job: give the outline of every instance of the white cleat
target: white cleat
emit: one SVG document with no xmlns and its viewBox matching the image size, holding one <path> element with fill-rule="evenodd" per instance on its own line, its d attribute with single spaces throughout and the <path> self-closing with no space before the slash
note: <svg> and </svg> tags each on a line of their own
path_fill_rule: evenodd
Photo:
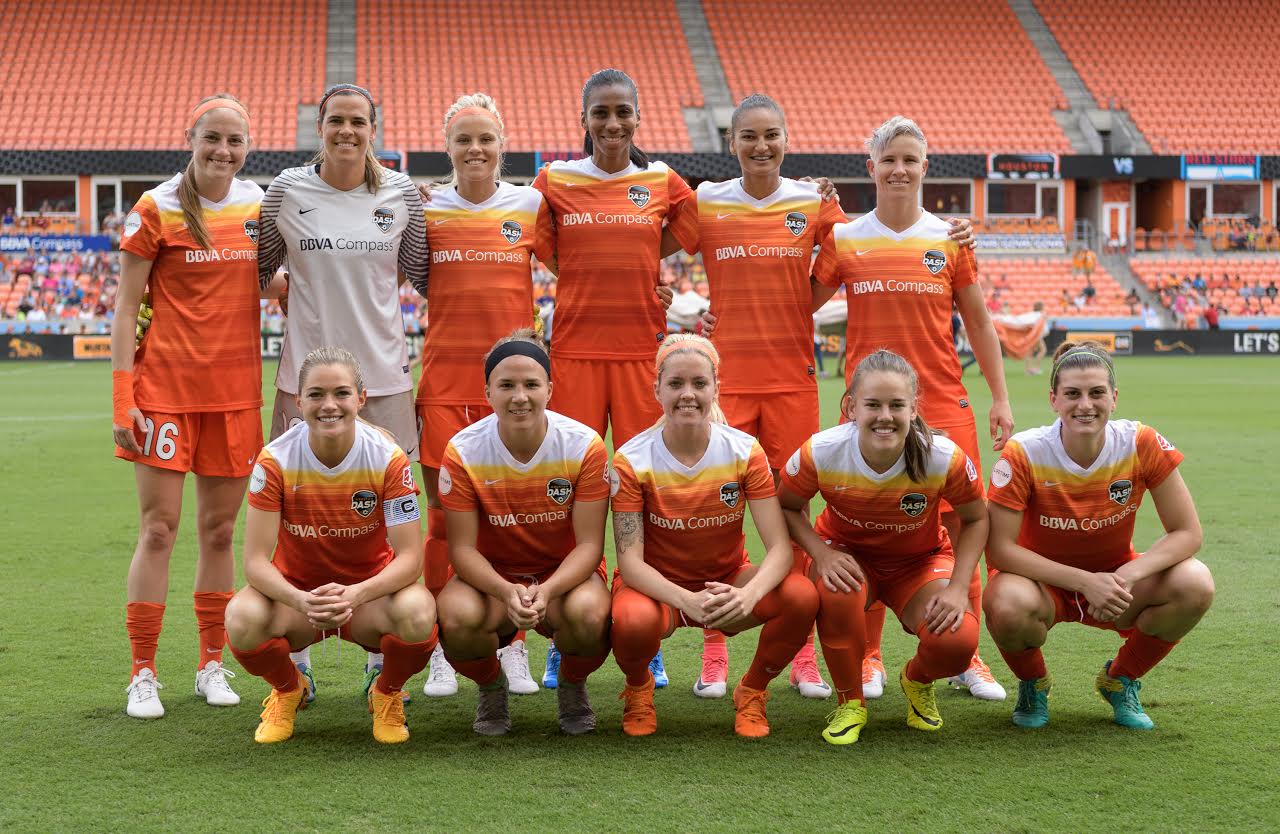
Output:
<svg viewBox="0 0 1280 834">
<path fill-rule="evenodd" d="M 887 676 L 882 661 L 878 656 L 864 658 L 862 669 L 862 691 L 865 699 L 877 699 L 882 697 Z"/>
<path fill-rule="evenodd" d="M 811 646 L 807 646 L 798 653 L 793 660 L 789 678 L 792 688 L 798 691 L 802 697 L 814 699 L 824 699 L 830 696 L 832 692 L 831 688 L 823 679 L 818 668 L 814 651 Z"/>
<path fill-rule="evenodd" d="M 968 669 L 962 675 L 950 677 L 948 681 L 951 686 L 957 689 L 966 688 L 972 696 L 981 700 L 994 701 L 1002 701 L 1006 699 L 1006 691 L 999 682 L 995 680 L 988 666 L 975 654 Z"/>
<path fill-rule="evenodd" d="M 508 691 L 513 694 L 524 695 L 537 693 L 540 689 L 539 685 L 532 677 L 529 670 L 528 653 L 524 640 L 516 640 L 509 645 L 498 650 L 497 654 L 503 671 L 507 679 Z"/>
<path fill-rule="evenodd" d="M 457 674 L 447 659 L 441 646 L 437 643 L 430 660 L 428 676 L 423 688 L 423 694 L 432 697 L 446 697 L 454 695 L 458 692 L 458 685 Z"/>
<path fill-rule="evenodd" d="M 230 687 L 226 679 L 235 677 L 235 673 L 223 667 L 221 662 L 210 660 L 204 667 L 196 672 L 195 687 L 195 694 L 204 698 L 210 706 L 234 706 L 240 704 L 240 698 Z"/>
<path fill-rule="evenodd" d="M 142 719 L 155 719 L 163 717 L 164 709 L 158 694 L 158 689 L 163 688 L 150 668 L 143 668 L 138 674 L 134 676 L 127 690 L 128 698 L 126 712 L 131 717 Z"/>
</svg>

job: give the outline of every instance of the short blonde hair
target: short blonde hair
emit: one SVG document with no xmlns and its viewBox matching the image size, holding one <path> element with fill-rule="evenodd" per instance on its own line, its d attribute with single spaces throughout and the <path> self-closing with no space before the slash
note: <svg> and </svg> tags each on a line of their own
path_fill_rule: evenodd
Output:
<svg viewBox="0 0 1280 834">
<path fill-rule="evenodd" d="M 927 141 L 922 131 L 914 121 L 901 115 L 895 115 L 876 128 L 865 143 L 867 149 L 873 161 L 879 157 L 894 138 L 905 135 L 915 139 L 921 143 L 923 151 L 927 157 Z"/>
</svg>

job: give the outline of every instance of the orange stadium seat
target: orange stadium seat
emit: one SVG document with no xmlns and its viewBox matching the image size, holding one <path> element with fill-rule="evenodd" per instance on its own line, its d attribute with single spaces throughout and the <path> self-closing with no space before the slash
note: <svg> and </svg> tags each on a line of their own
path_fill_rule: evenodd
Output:
<svg viewBox="0 0 1280 834">
<path fill-rule="evenodd" d="M 1178 292 L 1184 278 L 1192 281 L 1198 274 L 1204 278 L 1208 288 L 1205 294 L 1208 300 L 1222 304 L 1234 315 L 1247 313 L 1277 315 L 1277 301 L 1266 297 L 1243 298 L 1240 294 L 1241 287 L 1265 288 L 1272 282 L 1280 283 L 1280 260 L 1272 256 L 1244 256 L 1200 257 L 1147 257 L 1130 259 L 1130 267 L 1146 287 L 1155 292 L 1166 289 Z"/>
<path fill-rule="evenodd" d="M 1036 4 L 1066 54 L 1101 106 L 1127 110 L 1156 153 L 1236 152 L 1280 154 L 1280 99 L 1268 93 L 1275 68 L 1273 49 L 1245 47 L 1280 42 L 1280 19 L 1274 0 L 1218 0 L 1172 4 L 1165 0 L 1134 0 L 1105 4 L 1092 0 L 1037 0 Z"/>
<path fill-rule="evenodd" d="M 772 95 L 784 106 L 790 125 L 792 151 L 857 153 L 872 129 L 897 112 L 914 118 L 925 132 L 931 151 L 938 153 L 986 153 L 995 149 L 1014 152 L 1071 152 L 1069 143 L 1051 113 L 1067 106 L 1061 92 L 1007 2 L 981 0 L 960 6 L 922 0 L 891 3 L 848 2 L 834 6 L 821 0 L 704 0 L 703 4 L 734 99 L 757 91 Z"/>
<path fill-rule="evenodd" d="M 1125 292 L 1113 276 L 1099 264 L 1095 269 L 1091 278 L 1096 291 L 1095 298 L 1082 309 L 1074 305 L 1064 308 L 1062 303 L 1063 289 L 1067 290 L 1073 300 L 1087 284 L 1083 275 L 1073 275 L 1070 257 L 1064 256 L 1045 256 L 1028 258 L 979 257 L 979 278 L 988 296 L 998 291 L 998 301 L 1009 304 L 1009 312 L 1014 315 L 1030 312 L 1036 302 L 1043 302 L 1049 318 L 1131 316 L 1131 311 L 1124 302 Z"/>
<path fill-rule="evenodd" d="M 509 151 L 572 151 L 581 149 L 580 95 L 583 82 L 596 70 L 613 66 L 628 73 L 637 83 L 642 121 L 635 143 L 646 150 L 684 152 L 693 150 L 680 108 L 703 106 L 702 93 L 673 0 L 611 0 L 606 15 L 597 4 L 531 0 L 501 4 L 468 5 L 464 11 L 448 3 L 413 0 L 357 0 L 357 79 L 370 87 L 384 109 L 383 142 L 390 149 L 443 150 L 443 115 L 459 95 L 480 91 L 492 94 L 505 120 Z M 484 42 L 478 42 L 475 32 L 484 32 Z"/>
<path fill-rule="evenodd" d="M 0 147 L 15 149 L 174 149 L 183 147 L 182 129 L 195 101 L 214 92 L 229 91 L 245 102 L 252 115 L 255 146 L 262 149 L 295 149 L 298 103 L 318 100 L 325 81 L 326 3 L 322 0 L 277 0 L 268 4 L 243 0 L 153 0 L 141 4 L 124 0 L 68 0 L 52 3 L 41 0 L 6 0 L 0 4 L 0 27 L 9 45 L 20 42 L 22 49 L 3 49 L 3 63 L 9 83 L 0 99 Z"/>
</svg>

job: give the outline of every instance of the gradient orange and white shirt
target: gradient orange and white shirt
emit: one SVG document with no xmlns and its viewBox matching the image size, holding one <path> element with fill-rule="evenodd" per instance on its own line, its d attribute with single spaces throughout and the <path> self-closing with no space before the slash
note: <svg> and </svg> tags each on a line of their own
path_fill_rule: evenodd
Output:
<svg viewBox="0 0 1280 834">
<path fill-rule="evenodd" d="M 200 248 L 187 229 L 178 195 L 181 174 L 144 193 L 127 217 L 122 230 L 121 250 L 153 262 L 148 282 L 154 316 L 146 339 L 134 358 L 135 398 L 140 408 L 170 413 L 241 410 L 261 407 L 261 355 L 257 247 L 262 189 L 250 180 L 234 180 L 226 198 L 217 204 L 201 198 L 203 217 L 212 242 L 210 250 Z"/>
<path fill-rule="evenodd" d="M 838 203 L 821 201 L 816 184 L 783 178 L 774 193 L 759 201 L 745 192 L 740 178 L 725 182 L 703 182 L 670 223 L 671 232 L 689 254 L 701 251 L 710 287 L 711 312 L 718 318 L 712 338 L 721 356 L 721 391 L 733 394 L 803 391 L 814 387 L 812 296 L 810 279 L 813 250 L 835 225 L 848 221 Z"/>
<path fill-rule="evenodd" d="M 309 425 L 300 422 L 262 449 L 250 477 L 249 505 L 259 510 L 281 513 L 278 544 L 272 561 L 285 579 L 297 588 L 309 590 L 330 582 L 353 584 L 377 575 L 395 556 L 386 534 L 389 527 L 419 522 L 420 516 L 412 467 L 404 452 L 379 429 L 357 420 L 355 442 L 345 459 L 332 469 L 318 460 L 309 444 Z"/>
<path fill-rule="evenodd" d="M 477 513 L 478 519 L 477 548 L 498 572 L 507 576 L 536 576 L 556 568 L 577 544 L 572 523 L 575 501 L 595 501 L 608 499 L 610 478 L 607 451 L 599 435 L 589 427 L 557 413 L 546 410 L 548 425 L 543 443 L 530 461 L 522 463 L 513 457 L 498 434 L 498 417 L 492 413 L 453 436 L 443 455 L 438 484 L 438 494 L 446 511 Z"/>
<path fill-rule="evenodd" d="M 976 262 L 972 249 L 958 246 L 948 238 L 950 228 L 947 222 L 926 211 L 912 227 L 900 233 L 887 229 L 872 211 L 848 223 L 836 226 L 823 244 L 814 266 L 814 275 L 827 287 L 845 286 L 848 306 L 846 381 L 850 381 L 860 359 L 884 347 L 907 358 L 921 378 L 919 411 L 928 424 L 944 427 L 966 424 L 973 420 L 952 336 L 951 317 L 955 293 L 977 281 Z"/>
<path fill-rule="evenodd" d="M 540 171 L 532 186 L 543 193 L 552 210 L 556 231 L 556 252 L 559 269 L 552 349 L 556 356 L 579 359 L 653 359 L 666 332 L 666 318 L 656 295 L 664 224 L 693 192 L 685 182 L 663 162 L 652 162 L 644 170 L 633 164 L 618 173 L 607 173 L 586 158 L 572 161 L 556 161 Z"/>
<path fill-rule="evenodd" d="M 1016 543 L 1051 560 L 1093 573 L 1111 571 L 1136 555 L 1132 543 L 1136 516 L 1145 490 L 1159 486 L 1183 460 L 1183 454 L 1153 428 L 1131 420 L 1109 420 L 1102 451 L 1090 467 L 1081 467 L 1069 458 L 1061 441 L 1061 419 L 1051 425 L 1021 432 L 1010 439 L 992 470 L 989 498 L 993 503 L 1024 514 Z"/>
<path fill-rule="evenodd" d="M 686 588 L 700 590 L 706 580 L 724 580 L 748 562 L 743 527 L 748 501 L 772 497 L 776 494 L 769 465 L 760 444 L 750 435 L 720 423 L 712 423 L 710 442 L 701 460 L 692 467 L 683 465 L 667 448 L 659 425 L 629 440 L 614 456 L 613 512 L 640 512 L 643 518 L 644 560 L 667 579 Z"/>
<path fill-rule="evenodd" d="M 884 473 L 875 472 L 863 458 L 859 445 L 857 423 L 845 423 L 812 436 L 789 460 L 782 473 L 782 486 L 805 500 L 820 492 L 827 504 L 814 525 L 815 533 L 852 553 L 864 567 L 886 573 L 911 564 L 949 545 L 949 536 L 940 522 L 940 502 L 944 500 L 957 507 L 983 498 L 983 485 L 978 470 L 962 449 L 945 437 L 934 435 L 922 483 L 909 479 L 902 456 Z"/>
<path fill-rule="evenodd" d="M 423 369 L 416 402 L 437 405 L 484 405 L 483 357 L 497 340 L 519 328 L 534 326 L 530 255 L 546 261 L 554 256 L 554 233 L 550 211 L 541 193 L 532 187 L 500 183 L 495 193 L 480 205 L 468 202 L 452 186 L 435 192 L 425 210 L 428 246 L 432 263 L 427 297 L 428 321 L 423 354 Z"/>
</svg>

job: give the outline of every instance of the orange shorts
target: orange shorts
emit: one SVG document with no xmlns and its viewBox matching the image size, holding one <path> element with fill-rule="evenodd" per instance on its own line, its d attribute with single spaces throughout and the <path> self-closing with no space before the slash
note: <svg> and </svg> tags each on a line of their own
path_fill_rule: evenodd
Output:
<svg viewBox="0 0 1280 834">
<path fill-rule="evenodd" d="M 668 604 L 653 600 L 662 610 L 662 619 L 661 634 L 666 634 L 679 627 L 706 628 L 703 624 L 688 620 L 684 612 Z M 615 570 L 611 589 L 614 600 L 625 590 L 637 594 L 642 593 L 627 585 L 621 576 L 619 571 Z M 729 575 L 717 578 L 711 578 L 705 581 L 716 581 L 732 585 L 742 571 L 753 566 L 748 562 L 734 569 Z M 691 583 L 675 583 L 686 587 Z"/>
<path fill-rule="evenodd" d="M 444 451 L 452 437 L 464 428 L 491 414 L 493 410 L 487 405 L 437 405 L 419 402 L 415 406 L 419 439 L 420 462 L 422 466 L 434 469 L 440 468 Z"/>
<path fill-rule="evenodd" d="M 552 379 L 554 388 L 548 408 L 587 425 L 604 437 L 611 427 L 613 448 L 617 449 L 633 437 L 652 426 L 663 413 L 654 393 L 654 364 L 652 360 L 623 360 L 577 359 L 556 357 L 552 349 Z"/>
<path fill-rule="evenodd" d="M 1104 622 L 1097 620 L 1088 613 L 1089 603 L 1083 594 L 1043 583 L 1038 583 L 1048 594 L 1053 602 L 1055 610 L 1053 624 L 1067 622 L 1078 623 L 1100 629 L 1116 631 L 1124 636 L 1128 636 L 1132 629 L 1118 630 L 1114 622 Z M 1139 554 L 1134 551 L 1128 558 L 1103 572 L 1112 572 L 1127 562 L 1137 558 Z"/>
<path fill-rule="evenodd" d="M 794 452 L 820 428 L 818 391 L 815 385 L 811 390 L 762 394 L 720 394 L 719 403 L 730 425 L 734 428 L 755 436 L 760 443 L 773 470 L 780 470 Z"/>
<path fill-rule="evenodd" d="M 353 639 L 349 631 L 349 623 L 339 628 L 336 633 L 340 639 L 358 646 L 364 649 L 368 652 L 376 654 L 381 653 L 381 648 L 366 646 Z M 312 638 L 305 646 L 295 647 L 291 647 L 291 651 L 301 651 L 301 649 L 319 642 L 328 637 L 334 636 L 335 631 L 314 631 Z"/>
<path fill-rule="evenodd" d="M 495 568 L 505 581 L 528 586 L 533 579 L 540 584 L 544 582 L 552 576 L 559 566 L 534 574 L 510 574 Z M 608 588 L 608 576 L 605 560 L 602 558 L 594 573 Z M 553 635 L 549 625 L 545 621 L 535 629 L 541 635 L 553 640 Z M 516 631 L 509 634 L 499 634 L 499 648 L 509 645 L 514 639 Z M 451 577 L 454 575 L 451 568 Z"/>
<path fill-rule="evenodd" d="M 920 589 L 930 582 L 940 579 L 951 579 L 955 564 L 953 552 L 949 545 L 911 564 L 888 571 L 878 571 L 873 566 L 860 563 L 867 577 L 867 601 L 868 609 L 878 602 L 892 609 L 898 616 Z M 813 560 L 806 554 L 804 573 L 808 574 Z M 973 582 L 978 582 L 979 594 L 981 586 L 976 570 L 970 581 L 971 594 Z M 911 633 L 904 623 L 903 630 Z"/>
<path fill-rule="evenodd" d="M 248 476 L 263 445 L 262 416 L 259 408 L 226 412 L 208 412 L 170 413 L 142 410 L 149 430 L 144 433 L 134 429 L 135 439 L 144 452 L 140 455 L 115 447 L 115 457 L 163 469 L 211 477 L 240 478 Z"/>
</svg>

